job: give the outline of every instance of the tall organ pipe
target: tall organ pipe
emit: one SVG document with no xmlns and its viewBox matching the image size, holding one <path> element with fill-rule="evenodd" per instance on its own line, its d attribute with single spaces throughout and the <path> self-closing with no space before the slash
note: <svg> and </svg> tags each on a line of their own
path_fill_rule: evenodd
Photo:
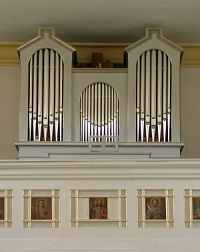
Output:
<svg viewBox="0 0 200 252">
<path fill-rule="evenodd" d="M 136 114 L 137 120 L 137 141 L 139 141 L 140 135 L 140 81 L 141 83 L 140 74 L 141 73 L 140 66 L 140 59 L 138 59 L 137 70 L 137 84 L 136 89 L 137 87 L 136 98 L 136 110 L 137 116 Z"/>
<path fill-rule="evenodd" d="M 32 106 L 33 98 L 32 100 L 33 96 L 33 58 L 30 59 L 29 70 L 29 141 L 31 141 L 32 135 L 32 121 L 33 119 L 32 114 L 33 110 Z"/>
<path fill-rule="evenodd" d="M 144 81 L 145 83 L 144 77 L 145 79 L 145 57 L 144 52 L 141 57 L 141 111 L 140 115 L 141 121 L 140 120 L 141 130 L 140 129 L 141 137 L 141 142 L 145 141 L 144 140 L 144 115 L 145 117 L 144 104 L 145 89 L 145 85 Z"/>
<path fill-rule="evenodd" d="M 156 80 L 156 51 L 154 50 L 152 50 L 151 61 L 151 103 L 151 128 L 152 142 L 156 141 L 155 140 L 156 121 Z"/>
<path fill-rule="evenodd" d="M 167 84 L 168 91 L 168 95 L 167 93 L 168 100 L 167 104 L 168 108 L 167 113 L 167 122 L 168 124 L 167 123 L 168 134 L 167 138 L 168 142 L 170 142 L 170 138 L 171 122 L 171 84 L 170 86 L 171 80 L 171 63 L 169 59 L 168 60 L 168 86 Z"/>
<path fill-rule="evenodd" d="M 145 98 L 146 108 L 145 106 L 146 112 L 145 120 L 146 132 L 146 139 L 147 143 L 149 140 L 149 136 L 150 122 L 150 51 L 147 51 L 146 56 L 146 94 Z"/>
<path fill-rule="evenodd" d="M 35 53 L 34 56 L 34 75 L 33 80 L 34 80 L 33 97 L 33 141 L 36 141 L 36 131 L 37 115 L 37 88 L 38 88 L 37 85 L 37 73 L 38 75 L 37 66 L 37 53 Z"/>
</svg>

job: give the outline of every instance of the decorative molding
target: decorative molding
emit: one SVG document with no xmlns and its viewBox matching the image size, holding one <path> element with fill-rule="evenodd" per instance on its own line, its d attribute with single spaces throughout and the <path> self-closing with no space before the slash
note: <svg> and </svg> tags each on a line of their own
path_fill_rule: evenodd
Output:
<svg viewBox="0 0 200 252">
<path fill-rule="evenodd" d="M 19 66 L 20 64 L 20 60 L 17 52 L 17 48 L 23 44 L 19 42 L 0 42 L 0 66 Z"/>
<path fill-rule="evenodd" d="M 91 160 L 81 160 L 76 161 L 58 160 L 47 161 L 42 159 L 38 161 L 32 160 L 25 160 L 0 161 L 1 180 L 14 179 L 12 180 L 25 179 L 33 179 L 42 180 L 55 179 L 53 180 L 62 179 L 132 179 L 174 179 L 200 179 L 200 159 L 174 159 L 146 160 L 148 161 L 140 160 L 135 161 L 131 160 L 126 161 L 122 160 L 105 160 L 101 159 Z"/>
<path fill-rule="evenodd" d="M 77 53 L 78 62 L 82 63 L 86 63 L 91 62 L 92 54 L 94 52 L 99 52 L 103 53 L 104 57 L 104 61 L 110 60 L 111 62 L 118 63 L 123 63 L 123 57 L 124 49 L 132 43 L 84 43 L 72 42 L 74 43 L 67 43 L 72 46 L 76 49 Z M 24 43 L 20 42 L 0 42 L 0 66 L 19 66 L 20 62 L 19 57 L 17 52 L 17 48 L 21 47 Z M 193 68 L 197 67 L 198 69 L 200 66 L 200 43 L 180 43 L 176 44 L 184 49 L 183 58 L 182 57 L 181 67 Z"/>
<path fill-rule="evenodd" d="M 180 43 L 179 46 L 181 46 L 184 50 L 183 56 L 181 64 L 181 67 L 195 68 L 195 67 L 199 68 L 200 66 L 200 43 Z"/>
</svg>

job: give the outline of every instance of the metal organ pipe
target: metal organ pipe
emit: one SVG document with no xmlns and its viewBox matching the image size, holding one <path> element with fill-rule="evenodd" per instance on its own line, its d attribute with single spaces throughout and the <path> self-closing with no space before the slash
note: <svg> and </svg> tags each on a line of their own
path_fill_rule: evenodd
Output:
<svg viewBox="0 0 200 252">
<path fill-rule="evenodd" d="M 44 52 L 44 87 L 43 104 L 43 127 L 44 141 L 48 140 L 47 139 L 47 135 L 48 119 L 48 108 L 49 90 L 49 51 L 46 49 Z"/>
<path fill-rule="evenodd" d="M 148 143 L 149 139 L 150 122 L 150 51 L 147 51 L 146 56 L 146 81 L 145 79 L 146 84 L 145 103 L 146 103 L 145 110 L 146 108 L 145 118 L 146 134 L 146 140 Z"/>
<path fill-rule="evenodd" d="M 104 132 L 105 128 L 105 122 L 104 118 L 105 114 L 105 94 L 104 93 L 105 85 L 102 85 L 102 90 L 101 103 L 101 107 L 102 111 L 101 116 L 101 120 L 102 126 L 101 124 L 102 131 L 102 135 L 105 135 L 105 130 Z"/>
<path fill-rule="evenodd" d="M 43 92 L 43 52 L 44 51 L 40 50 L 39 54 L 39 58 L 38 75 L 38 138 L 39 142 L 41 140 L 42 128 L 42 104 L 43 100 L 42 102 Z"/>
<path fill-rule="evenodd" d="M 33 79 L 34 83 L 33 92 L 33 135 L 32 137 L 33 141 L 36 141 L 36 130 L 37 114 L 37 87 L 38 89 L 37 84 L 37 73 L 38 75 L 37 66 L 37 53 L 35 53 L 33 57 L 34 57 L 34 75 Z"/>
<path fill-rule="evenodd" d="M 111 136 L 115 135 L 114 134 L 114 91 L 115 90 L 111 89 Z M 112 138 L 114 137 L 111 137 L 111 141 L 112 143 L 114 139 Z"/>
<path fill-rule="evenodd" d="M 165 117 L 167 117 L 166 104 L 167 99 L 166 94 L 167 96 L 167 89 L 166 91 L 167 85 L 167 74 L 166 70 L 167 66 L 166 61 L 166 55 L 163 55 L 163 140 L 165 143 L 166 139 L 166 129 L 167 121 L 166 123 L 167 118 Z"/>
<path fill-rule="evenodd" d="M 98 130 L 97 134 L 100 135 L 101 135 L 101 128 L 102 124 L 101 119 L 101 103 L 102 105 L 101 96 L 101 83 L 98 83 L 98 98 L 97 96 L 98 100 L 98 124 L 97 122 L 98 126 Z M 99 137 L 98 140 L 99 141 L 100 141 Z"/>
<path fill-rule="evenodd" d="M 94 135 L 94 83 L 91 87 L 90 85 L 91 91 L 91 122 L 90 120 L 91 126 L 91 136 Z"/>
<path fill-rule="evenodd" d="M 140 94 L 141 100 L 141 106 L 140 119 L 141 117 L 140 124 L 141 141 L 142 143 L 144 140 L 144 121 L 145 117 L 144 119 L 145 114 L 144 107 L 144 103 L 145 87 L 145 78 L 144 80 L 145 76 L 145 57 L 144 52 L 141 57 L 141 88 L 140 86 L 141 90 Z"/>
<path fill-rule="evenodd" d="M 57 142 L 58 140 L 58 136 L 59 120 L 59 57 L 58 53 L 56 53 L 55 70 L 55 138 Z"/>
<path fill-rule="evenodd" d="M 146 142 L 150 141 L 154 142 L 155 141 L 161 142 L 162 141 L 170 141 L 171 129 L 171 62 L 167 55 L 163 52 L 159 50 L 154 49 L 143 53 L 141 55 L 137 62 L 136 71 L 136 114 L 137 126 L 136 137 L 137 141 Z"/>
<path fill-rule="evenodd" d="M 168 91 L 167 98 L 168 96 L 167 105 L 168 106 L 167 113 L 167 121 L 168 137 L 167 135 L 168 142 L 170 142 L 170 138 L 171 122 L 171 83 L 170 85 L 171 81 L 171 63 L 168 57 L 168 78 L 167 76 L 168 82 L 168 86 L 167 84 Z"/>
<path fill-rule="evenodd" d="M 80 139 L 82 137 L 83 133 L 83 118 L 82 120 L 83 116 L 83 112 L 82 101 L 82 96 L 81 94 L 80 101 L 80 119 L 81 117 L 80 124 L 80 130 L 81 128 L 80 135 Z"/>
<path fill-rule="evenodd" d="M 157 88 L 157 122 L 158 138 L 158 142 L 162 141 L 161 140 L 161 135 L 162 119 L 162 52 L 160 51 L 158 51 L 158 71 Z"/>
<path fill-rule="evenodd" d="M 59 125 L 59 133 L 60 131 L 59 138 L 60 136 L 59 140 L 62 141 L 63 135 L 62 137 L 63 131 L 62 133 L 63 117 L 63 61 L 61 57 L 60 58 L 60 86 L 59 84 L 60 92 L 59 100 L 60 102 L 59 113 L 60 117 L 59 120 L 60 118 Z"/>
<path fill-rule="evenodd" d="M 97 97 L 98 93 L 97 94 L 98 90 L 98 83 L 95 83 L 94 86 L 95 91 L 95 95 L 94 110 L 94 134 L 96 137 L 97 133 L 97 129 L 98 121 L 97 123 L 98 117 L 98 104 L 97 106 L 98 99 L 98 95 Z M 97 138 L 95 138 L 95 141 L 97 141 Z"/>
<path fill-rule="evenodd" d="M 156 80 L 156 51 L 154 50 L 152 50 L 151 55 L 151 128 L 152 142 L 156 141 L 155 140 L 156 121 Z"/>
<path fill-rule="evenodd" d="M 108 135 L 109 135 L 113 134 L 111 133 L 112 129 L 111 131 L 112 124 L 111 126 L 112 120 L 111 116 L 112 112 L 112 105 L 111 107 L 112 101 L 111 86 L 108 86 L 108 106 L 109 104 L 108 109 Z M 109 136 L 108 139 L 109 143 L 111 140 L 111 139 Z"/>
<path fill-rule="evenodd" d="M 108 135 L 108 98 L 107 100 L 108 94 L 108 85 L 105 85 L 105 118 L 104 116 L 105 120 L 105 135 Z"/>
<path fill-rule="evenodd" d="M 49 118 L 50 116 L 49 120 L 50 134 L 50 141 L 54 140 L 53 139 L 54 120 L 54 52 L 55 51 L 51 50 L 50 55 L 50 60 L 51 58 L 50 65 L 50 113 Z"/>
<path fill-rule="evenodd" d="M 32 72 L 33 68 L 33 58 L 30 59 L 29 70 L 29 140 L 31 140 L 32 134 L 32 122 L 33 118 L 32 115 L 33 110 L 32 106 L 33 100 L 33 70 Z"/>
<path fill-rule="evenodd" d="M 137 141 L 139 141 L 140 137 L 140 83 L 141 81 L 140 76 L 141 72 L 140 67 L 141 62 L 140 61 L 140 57 L 138 60 L 137 68 L 136 72 L 137 70 L 137 84 L 136 89 L 137 87 L 136 96 L 136 110 L 137 116 L 136 114 L 137 122 L 137 130 L 136 128 L 137 132 Z"/>
<path fill-rule="evenodd" d="M 88 119 L 87 117 L 88 125 L 87 127 L 88 131 L 88 138 L 91 134 L 91 86 L 90 86 L 86 89 L 88 89 Z"/>
<path fill-rule="evenodd" d="M 85 120 L 84 121 L 84 130 L 85 134 L 84 138 L 86 142 L 87 140 L 87 90 L 85 90 L 84 93 L 85 94 L 84 97 L 83 101 L 84 115 Z"/>
</svg>

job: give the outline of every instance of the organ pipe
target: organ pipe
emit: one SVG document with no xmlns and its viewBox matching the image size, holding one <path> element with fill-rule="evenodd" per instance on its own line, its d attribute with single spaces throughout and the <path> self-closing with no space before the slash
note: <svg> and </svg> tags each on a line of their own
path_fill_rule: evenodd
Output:
<svg viewBox="0 0 200 252">
<path fill-rule="evenodd" d="M 89 86 L 88 89 L 88 119 L 87 117 L 88 125 L 87 127 L 88 131 L 88 138 L 91 134 L 91 86 Z"/>
<path fill-rule="evenodd" d="M 137 141 L 139 141 L 140 135 L 140 81 L 141 83 L 140 74 L 141 70 L 140 69 L 140 59 L 138 59 L 137 70 L 137 84 L 136 89 L 137 87 L 136 96 L 136 110 L 137 116 L 136 114 L 137 120 Z"/>
<path fill-rule="evenodd" d="M 34 57 L 34 76 L 33 78 L 34 82 L 33 95 L 33 99 L 32 97 L 33 101 L 33 141 L 36 141 L 36 129 L 37 113 L 37 55 L 35 52 Z"/>
<path fill-rule="evenodd" d="M 50 60 L 51 58 L 50 65 L 50 118 L 49 122 L 50 132 L 50 141 L 54 140 L 53 139 L 54 122 L 54 52 L 55 51 L 51 50 L 50 55 Z"/>
<path fill-rule="evenodd" d="M 29 92 L 30 96 L 29 103 L 29 140 L 31 140 L 32 132 L 32 119 L 33 121 L 32 112 L 33 112 L 32 105 L 33 84 L 33 77 L 32 79 L 33 75 L 32 71 L 33 69 L 33 60 L 32 57 L 30 61 L 29 76 Z"/>
<path fill-rule="evenodd" d="M 145 57 L 144 52 L 141 57 L 141 93 L 140 91 L 141 97 L 140 95 L 141 99 L 141 108 L 140 119 L 141 117 L 140 125 L 141 125 L 140 127 L 141 131 L 140 129 L 141 135 L 141 142 L 145 141 L 144 140 L 144 114 L 145 116 L 144 109 L 144 99 L 145 91 L 144 87 L 145 83 L 144 77 L 145 79 Z"/>
<path fill-rule="evenodd" d="M 163 140 L 165 143 L 166 139 L 166 114 L 167 116 L 166 109 L 166 101 L 167 89 L 166 91 L 167 85 L 167 77 L 166 73 L 167 74 L 166 70 L 167 66 L 166 61 L 166 55 L 164 55 L 163 58 Z"/>
<path fill-rule="evenodd" d="M 63 120 L 63 63 L 61 57 L 60 59 L 60 86 L 59 84 L 60 92 L 59 100 L 60 102 L 59 113 L 60 117 L 59 126 L 60 127 L 59 129 L 60 135 L 59 133 L 60 141 L 62 141 L 62 136 L 63 138 L 62 134 L 63 134 L 62 130 Z"/>
<path fill-rule="evenodd" d="M 155 140 L 156 121 L 156 80 L 156 51 L 154 50 L 152 50 L 151 61 L 151 128 L 152 142 L 156 141 Z"/>
<path fill-rule="evenodd" d="M 170 86 L 171 78 L 171 63 L 169 59 L 168 60 L 168 96 L 167 94 L 168 99 L 168 103 L 167 118 L 168 126 L 167 124 L 168 134 L 168 142 L 170 142 L 170 136 L 171 120 L 171 98 L 170 100 L 171 96 L 171 84 Z"/>
<path fill-rule="evenodd" d="M 56 141 L 58 141 L 58 137 L 59 121 L 59 111 L 58 107 L 59 101 L 59 57 L 58 53 L 56 53 L 56 57 L 55 72 L 55 137 Z"/>
<path fill-rule="evenodd" d="M 162 141 L 161 140 L 161 135 L 162 119 L 162 112 L 161 114 L 162 108 L 162 53 L 159 49 L 158 54 L 158 73 L 157 90 L 157 121 L 158 137 L 158 142 Z"/>
<path fill-rule="evenodd" d="M 91 122 L 90 120 L 91 126 L 91 135 L 94 135 L 94 84 L 90 87 L 91 89 Z"/>
<path fill-rule="evenodd" d="M 146 56 L 146 92 L 145 99 L 146 107 L 145 105 L 146 113 L 145 119 L 146 133 L 146 140 L 148 143 L 149 139 L 150 122 L 150 51 L 147 51 Z"/>
<path fill-rule="evenodd" d="M 38 138 L 39 142 L 41 140 L 42 128 L 42 102 L 43 86 L 43 54 L 42 50 L 40 50 L 39 55 L 39 59 L 38 76 L 39 76 L 38 79 Z"/>
<path fill-rule="evenodd" d="M 102 100 L 101 98 L 102 102 L 101 100 L 101 106 L 102 110 L 101 117 L 102 127 L 101 125 L 102 129 L 102 135 L 105 135 L 104 128 L 105 130 L 105 119 L 104 121 L 105 113 L 105 92 L 104 94 L 105 85 L 102 85 Z"/>
</svg>

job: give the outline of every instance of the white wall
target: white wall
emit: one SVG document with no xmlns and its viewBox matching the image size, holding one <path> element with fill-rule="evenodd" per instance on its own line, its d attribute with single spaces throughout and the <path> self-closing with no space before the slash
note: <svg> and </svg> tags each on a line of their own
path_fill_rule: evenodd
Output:
<svg viewBox="0 0 200 252">
<path fill-rule="evenodd" d="M 0 189 L 13 189 L 13 220 L 12 227 L 8 228 L 0 228 L 1 235 L 0 240 L 1 245 L 0 251 L 6 251 L 13 252 L 41 251 L 45 252 L 53 251 L 57 252 L 62 251 L 127 251 L 199 251 L 199 228 L 189 228 L 185 227 L 184 189 L 199 189 L 200 181 L 200 161 L 190 160 L 186 161 L 180 160 L 149 161 L 109 162 L 100 160 L 98 161 L 73 161 L 69 162 L 63 161 L 46 162 L 30 161 L 0 162 Z M 127 227 L 98 227 L 98 223 L 94 226 L 88 227 L 70 228 L 70 189 L 93 189 L 93 191 L 102 189 L 106 191 L 112 189 L 127 189 Z M 24 189 L 60 189 L 60 218 L 61 224 L 59 228 L 48 228 L 42 227 L 22 228 L 22 213 L 23 209 L 22 200 L 22 193 Z M 137 227 L 137 212 L 138 206 L 136 193 L 138 189 L 150 189 L 154 190 L 159 189 L 174 189 L 174 202 L 175 224 L 173 228 L 158 227 L 140 228 Z"/>
</svg>

